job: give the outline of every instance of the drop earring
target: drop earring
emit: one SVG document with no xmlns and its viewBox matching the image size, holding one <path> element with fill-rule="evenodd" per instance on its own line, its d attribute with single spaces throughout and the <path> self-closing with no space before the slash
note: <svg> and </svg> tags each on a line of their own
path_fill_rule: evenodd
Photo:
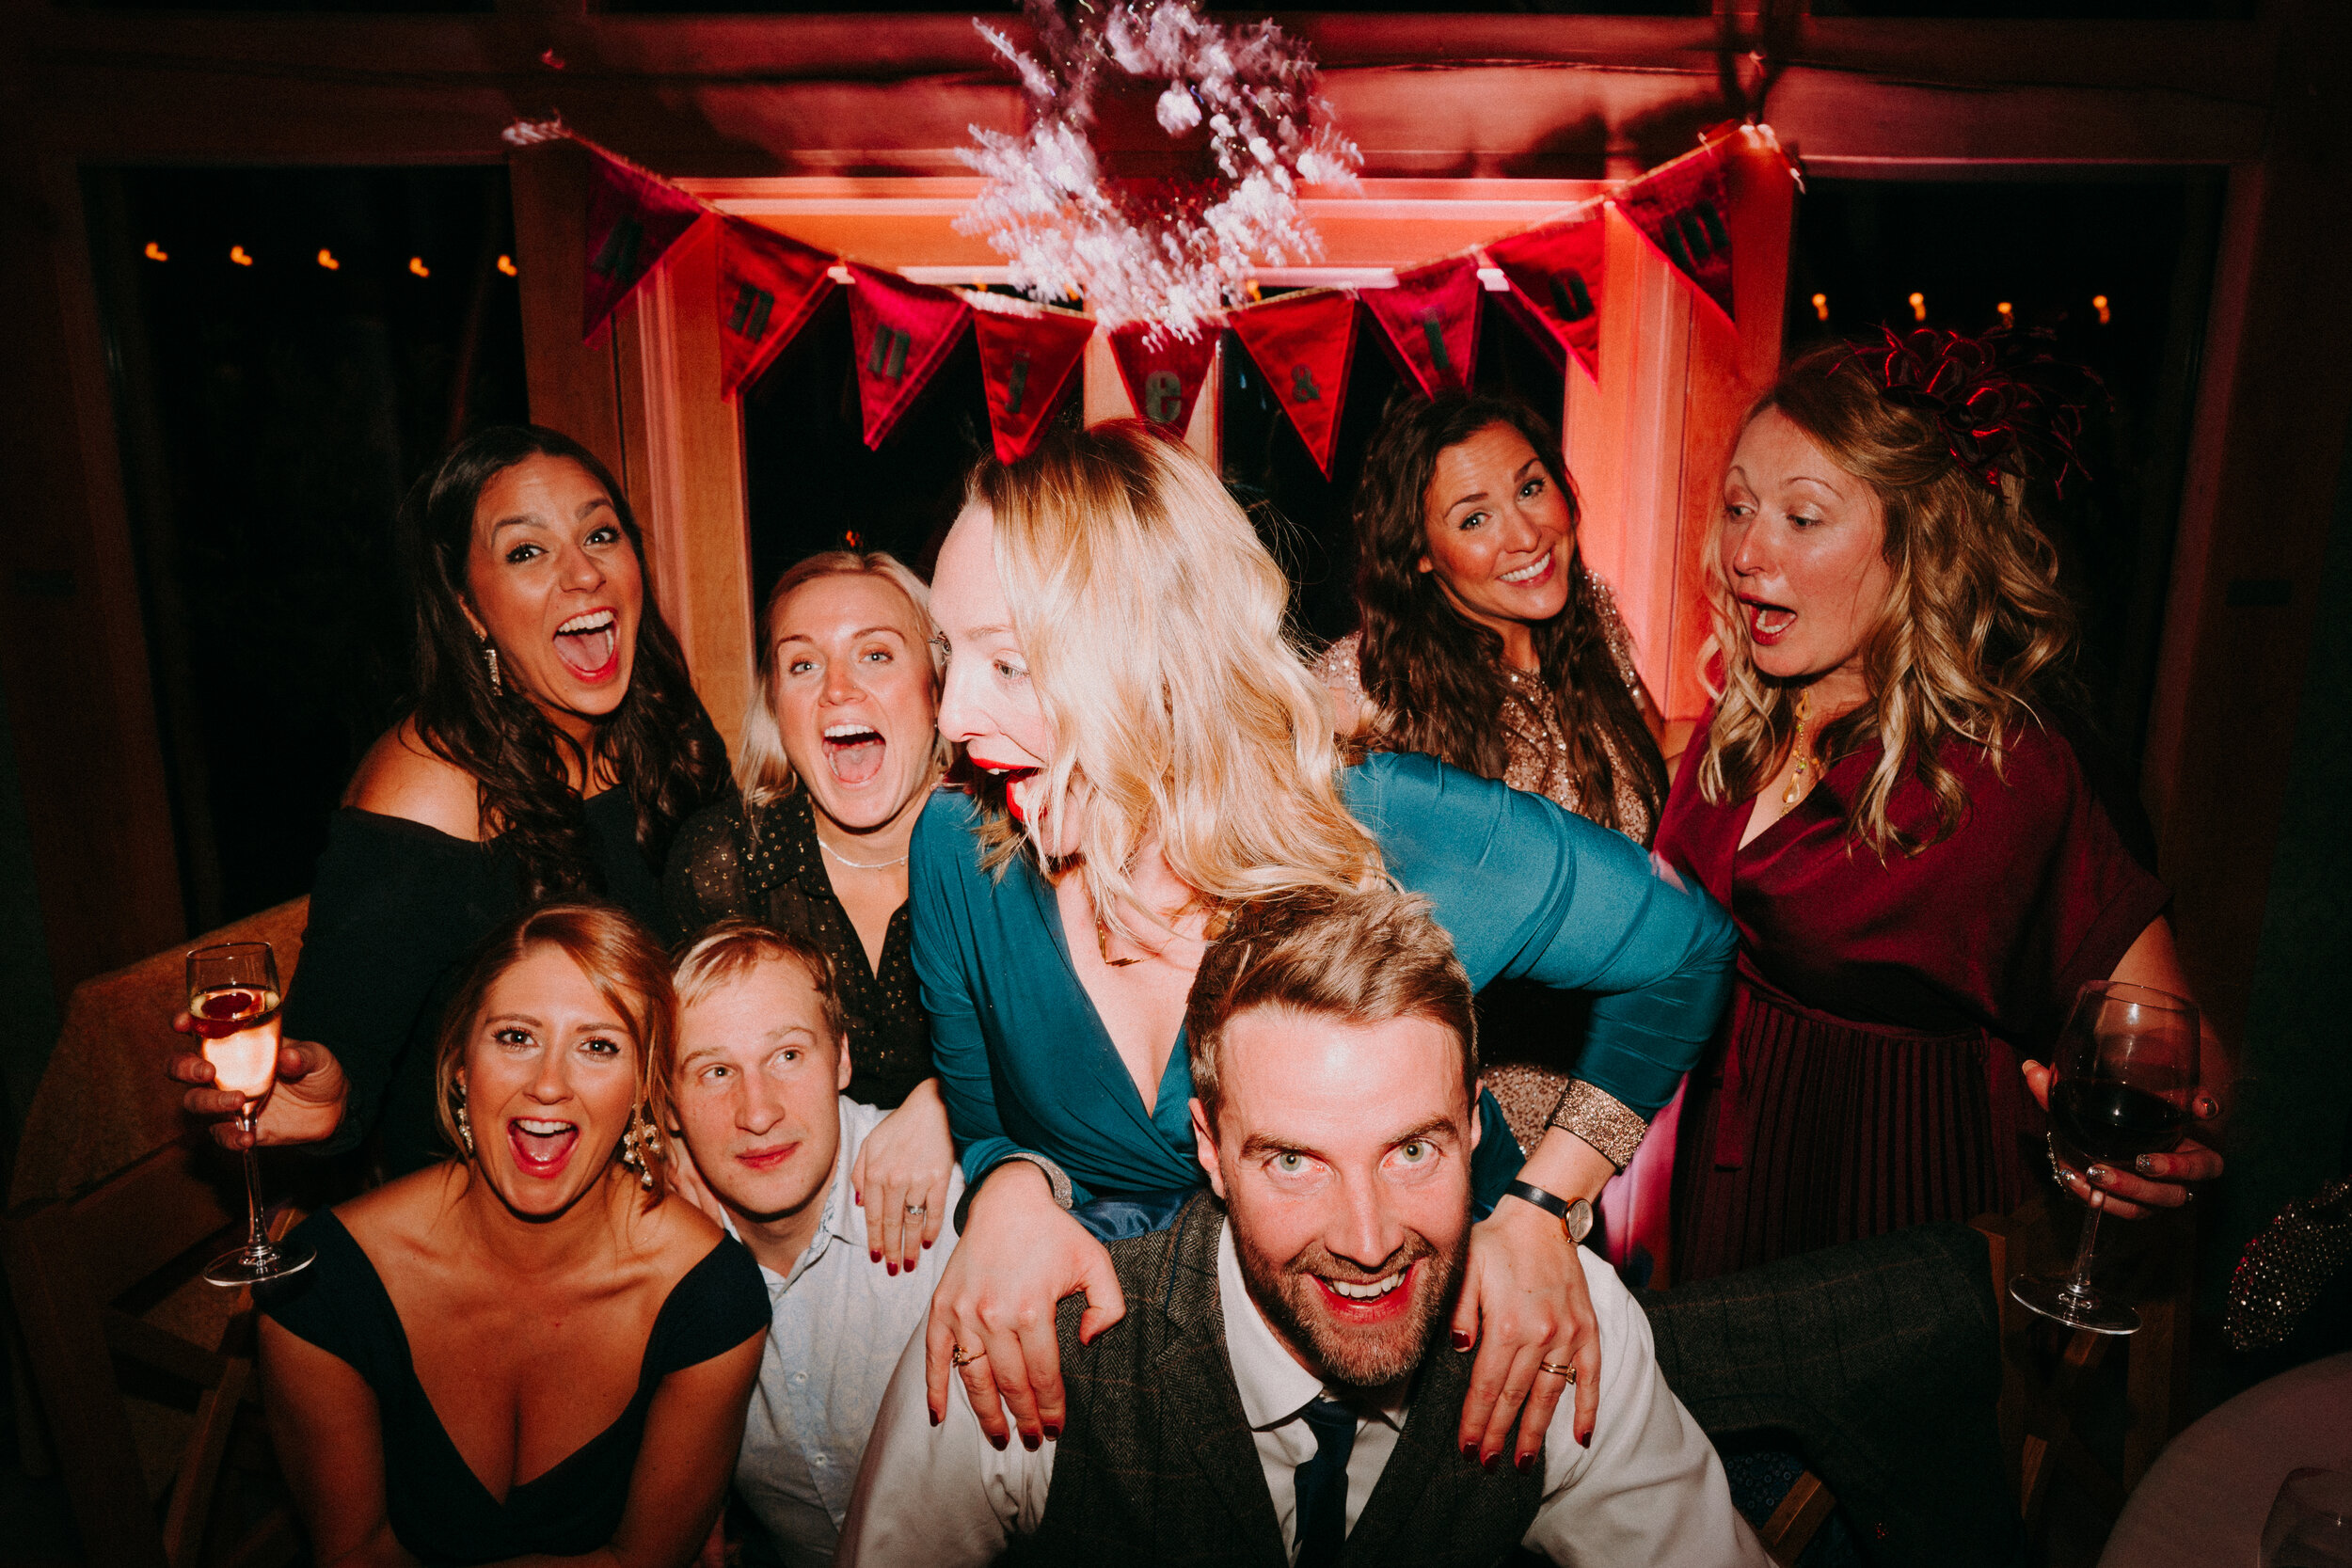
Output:
<svg viewBox="0 0 2352 1568">
<path fill-rule="evenodd" d="M 488 678 L 494 696 L 502 695 L 502 687 L 498 651 L 494 643 L 485 636 L 480 644 L 486 666 Z"/>
<path fill-rule="evenodd" d="M 474 1139 L 470 1127 L 463 1085 L 457 1086 L 453 1118 L 467 1156 L 471 1159 L 475 1152 Z"/>
<path fill-rule="evenodd" d="M 633 1109 L 631 1122 L 622 1140 L 620 1158 L 623 1164 L 638 1173 L 640 1185 L 644 1191 L 651 1192 L 657 1183 L 650 1163 L 660 1156 L 659 1137 L 650 1122 L 644 1117 L 642 1108 Z"/>
</svg>

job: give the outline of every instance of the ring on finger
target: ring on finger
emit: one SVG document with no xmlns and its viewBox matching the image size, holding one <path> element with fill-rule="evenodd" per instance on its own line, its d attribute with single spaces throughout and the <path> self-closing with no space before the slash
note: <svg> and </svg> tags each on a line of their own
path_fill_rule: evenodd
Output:
<svg viewBox="0 0 2352 1568">
<path fill-rule="evenodd" d="M 1577 1372 L 1573 1365 L 1559 1363 L 1547 1360 L 1539 1360 L 1539 1370 L 1564 1377 L 1569 1385 L 1574 1386 L 1577 1381 Z"/>
<path fill-rule="evenodd" d="M 908 1203 L 903 1206 L 903 1212 L 910 1216 L 919 1218 L 927 1216 L 927 1203 Z"/>
<path fill-rule="evenodd" d="M 951 1366 L 959 1369 L 985 1357 L 986 1351 L 967 1352 L 958 1343 L 951 1343 Z"/>
</svg>

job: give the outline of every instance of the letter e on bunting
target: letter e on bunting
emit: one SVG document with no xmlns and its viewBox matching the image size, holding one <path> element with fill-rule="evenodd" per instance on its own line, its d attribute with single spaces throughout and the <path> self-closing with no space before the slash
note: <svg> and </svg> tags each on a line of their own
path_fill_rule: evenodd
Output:
<svg viewBox="0 0 2352 1568">
<path fill-rule="evenodd" d="M 1350 370 L 1357 327 L 1355 296 L 1346 291 L 1312 290 L 1277 298 L 1230 314 L 1228 323 L 1263 375 L 1301 439 L 1327 480 Z"/>
<path fill-rule="evenodd" d="M 995 453 L 1000 462 L 1012 463 L 1029 453 L 1072 384 L 1096 324 L 1091 318 L 1059 310 L 1023 311 L 974 307 L 973 317 Z"/>
<path fill-rule="evenodd" d="M 1489 262 L 1502 272 L 1511 288 L 1505 300 L 1564 369 L 1564 356 L 1571 354 L 1597 384 L 1599 307 L 1603 290 L 1604 226 L 1598 210 L 1566 222 L 1549 225 L 1485 245 Z"/>
<path fill-rule="evenodd" d="M 772 231 L 735 218 L 723 218 L 720 235 L 717 305 L 723 353 L 723 395 L 731 395 L 764 371 L 831 291 L 831 256 Z"/>
<path fill-rule="evenodd" d="M 583 340 L 592 338 L 670 247 L 707 212 L 691 196 L 653 175 L 584 142 L 593 158 L 585 232 L 586 266 L 583 295 Z"/>
<path fill-rule="evenodd" d="M 1137 321 L 1111 329 L 1110 345 L 1123 383 L 1141 419 L 1168 428 L 1181 438 L 1188 426 L 1193 407 L 1214 359 L 1217 334 L 1214 326 L 1203 330 L 1191 341 L 1165 332 L 1155 347 L 1149 342 L 1152 325 Z"/>
<path fill-rule="evenodd" d="M 1400 365 L 1428 396 L 1470 388 L 1473 379 L 1480 293 L 1477 262 L 1462 256 L 1399 273 L 1395 288 L 1362 290 L 1361 300 L 1372 312 Z"/>
<path fill-rule="evenodd" d="M 961 297 L 946 290 L 908 282 L 896 275 L 851 264 L 854 286 L 850 298 L 852 349 L 860 390 L 865 444 L 877 451 L 954 346 L 971 312 Z"/>
<path fill-rule="evenodd" d="M 1727 322 L 1733 318 L 1732 244 L 1727 225 L 1728 183 L 1717 148 L 1711 144 L 1652 171 L 1617 199 L 1627 218 L 1719 309 Z"/>
</svg>

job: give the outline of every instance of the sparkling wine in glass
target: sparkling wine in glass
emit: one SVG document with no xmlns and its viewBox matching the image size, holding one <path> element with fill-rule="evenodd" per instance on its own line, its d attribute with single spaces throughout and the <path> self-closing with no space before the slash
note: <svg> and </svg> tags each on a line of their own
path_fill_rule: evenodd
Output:
<svg viewBox="0 0 2352 1568">
<path fill-rule="evenodd" d="M 2185 1137 L 2199 1078 L 2200 1017 L 2193 1004 L 2166 992 L 2114 980 L 2085 985 L 2053 1052 L 2050 1115 L 2060 1138 L 2097 1163 L 2127 1165 L 2139 1155 L 2169 1151 Z M 2090 1271 L 2106 1195 L 2094 1191 L 2069 1277 L 2019 1277 L 2010 1286 L 2011 1297 L 2031 1310 L 2075 1328 L 2111 1335 L 2132 1334 L 2141 1324 L 2130 1307 L 2103 1300 L 2090 1284 Z"/>
<path fill-rule="evenodd" d="M 189 1009 L 219 1087 L 244 1097 L 237 1125 L 251 1134 L 260 1107 L 274 1086 L 280 1044 L 279 1012 L 281 994 L 271 948 L 265 942 L 211 945 L 191 951 L 187 962 Z M 203 1274 L 208 1282 L 226 1287 L 242 1287 L 289 1275 L 310 1265 L 315 1255 L 297 1243 L 273 1243 L 266 1233 L 256 1151 L 250 1145 L 242 1151 L 248 1209 L 246 1244 L 213 1260 Z"/>
</svg>

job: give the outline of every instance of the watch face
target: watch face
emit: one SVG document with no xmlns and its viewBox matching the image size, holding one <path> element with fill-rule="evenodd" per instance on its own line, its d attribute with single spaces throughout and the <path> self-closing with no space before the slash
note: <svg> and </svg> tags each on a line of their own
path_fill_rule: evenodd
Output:
<svg viewBox="0 0 2352 1568">
<path fill-rule="evenodd" d="M 1569 1205 L 1563 1223 L 1571 1241 L 1580 1244 L 1590 1233 L 1596 1222 L 1592 1205 L 1587 1199 L 1578 1198 Z"/>
</svg>

